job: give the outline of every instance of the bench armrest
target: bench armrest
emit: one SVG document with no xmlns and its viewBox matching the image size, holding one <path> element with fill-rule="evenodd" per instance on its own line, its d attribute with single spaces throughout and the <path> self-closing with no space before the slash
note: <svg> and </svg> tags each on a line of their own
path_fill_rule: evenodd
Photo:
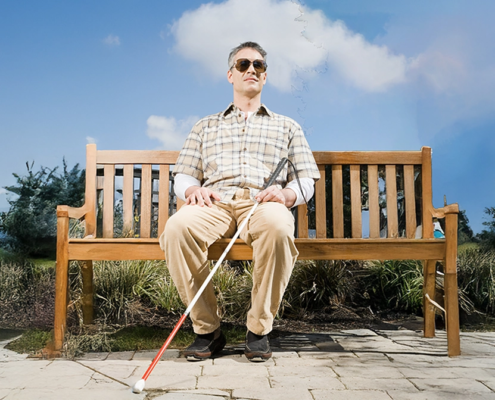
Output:
<svg viewBox="0 0 495 400">
<path fill-rule="evenodd" d="M 83 219 L 90 209 L 90 207 L 86 204 L 81 207 L 70 207 L 65 205 L 61 205 L 57 206 L 57 217 L 67 217 L 79 220 Z"/>
<path fill-rule="evenodd" d="M 435 218 L 444 218 L 448 214 L 458 214 L 459 212 L 459 207 L 457 203 L 447 205 L 443 207 L 439 208 L 433 208 L 432 211 L 432 216 Z"/>
</svg>

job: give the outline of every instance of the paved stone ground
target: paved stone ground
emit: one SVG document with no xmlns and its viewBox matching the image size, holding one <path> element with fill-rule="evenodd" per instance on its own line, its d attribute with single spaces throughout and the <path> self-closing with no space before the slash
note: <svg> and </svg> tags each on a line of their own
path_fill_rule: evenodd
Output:
<svg viewBox="0 0 495 400">
<path fill-rule="evenodd" d="M 64 398 L 90 400 L 136 399 L 157 400 L 220 400 L 224 399 L 253 400 L 320 400 L 363 399 L 376 400 L 495 399 L 495 333 L 461 333 L 462 356 L 453 358 L 447 357 L 446 338 L 444 331 L 437 332 L 437 338 L 427 339 L 421 337 L 421 332 L 408 330 L 378 331 L 363 329 L 309 334 L 295 334 L 270 341 L 274 352 L 272 359 L 265 363 L 250 363 L 242 354 L 242 347 L 229 347 L 216 359 L 191 363 L 182 358 L 177 350 L 167 351 L 147 381 L 145 393 L 133 394 L 130 389 L 142 376 L 156 352 L 92 353 L 74 361 L 64 360 L 32 360 L 3 348 L 7 342 L 0 342 L 0 399 L 44 400 Z"/>
</svg>

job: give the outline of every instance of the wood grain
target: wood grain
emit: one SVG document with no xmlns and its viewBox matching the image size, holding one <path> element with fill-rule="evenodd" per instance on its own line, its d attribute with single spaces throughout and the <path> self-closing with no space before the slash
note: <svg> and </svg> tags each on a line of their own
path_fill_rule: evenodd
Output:
<svg viewBox="0 0 495 400">
<path fill-rule="evenodd" d="M 359 165 L 351 165 L 350 168 L 351 201 L 351 212 L 352 234 L 352 238 L 362 238 L 362 207 L 361 190 L 360 167 Z"/>
<path fill-rule="evenodd" d="M 344 238 L 344 230 L 343 207 L 343 186 L 342 165 L 332 165 L 332 198 L 333 220 L 333 238 Z"/>
</svg>

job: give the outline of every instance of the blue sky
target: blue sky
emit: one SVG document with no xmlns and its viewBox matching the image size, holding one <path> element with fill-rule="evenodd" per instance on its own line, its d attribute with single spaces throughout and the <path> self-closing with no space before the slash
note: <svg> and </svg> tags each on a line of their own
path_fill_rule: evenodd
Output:
<svg viewBox="0 0 495 400">
<path fill-rule="evenodd" d="M 49 167 L 59 165 L 64 155 L 70 166 L 84 163 L 86 142 L 96 142 L 99 149 L 178 149 L 195 120 L 225 108 L 232 98 L 232 90 L 225 77 L 228 51 L 244 40 L 257 40 L 268 52 L 268 83 L 263 93 L 263 102 L 273 111 L 291 116 L 302 125 L 313 150 L 416 150 L 425 145 L 433 147 L 433 185 L 435 206 L 443 206 L 443 195 L 466 211 L 475 233 L 483 229 L 484 207 L 495 206 L 495 47 L 494 2 L 449 0 L 403 2 L 378 0 L 308 0 L 304 1 L 236 0 L 205 2 L 190 0 L 182 2 L 124 0 L 74 1 L 0 0 L 0 187 L 14 184 L 13 172 L 24 174 L 26 161 Z M 0 188 L 0 210 L 8 209 L 7 194 Z"/>
</svg>

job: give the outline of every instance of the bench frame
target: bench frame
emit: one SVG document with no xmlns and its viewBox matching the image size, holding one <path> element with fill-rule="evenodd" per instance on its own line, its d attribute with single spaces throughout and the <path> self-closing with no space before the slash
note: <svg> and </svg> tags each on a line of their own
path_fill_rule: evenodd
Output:
<svg viewBox="0 0 495 400">
<path fill-rule="evenodd" d="M 342 152 L 313 152 L 322 178 L 315 184 L 316 238 L 309 238 L 307 205 L 298 206 L 296 245 L 300 254 L 298 259 L 329 260 L 422 260 L 424 269 L 424 337 L 435 337 L 435 293 L 436 261 L 442 261 L 444 265 L 444 287 L 448 356 L 460 355 L 457 273 L 457 220 L 459 209 L 457 203 L 434 209 L 432 202 L 431 148 L 423 147 L 420 151 Z M 150 238 L 152 214 L 151 203 L 153 195 L 152 165 L 159 165 L 158 214 L 158 232 L 162 232 L 170 213 L 170 167 L 174 165 L 179 153 L 175 151 L 97 151 L 96 145 L 91 144 L 87 146 L 85 204 L 78 208 L 57 206 L 57 258 L 54 339 L 55 352 L 62 349 L 66 327 L 68 294 L 68 263 L 74 260 L 82 261 L 83 295 L 83 324 L 91 324 L 93 320 L 93 260 L 153 260 L 165 259 L 157 238 Z M 113 238 L 113 211 L 115 203 L 115 165 L 123 167 L 123 229 L 130 229 L 133 225 L 132 205 L 134 193 L 134 165 L 141 165 L 141 189 L 140 238 Z M 406 238 L 399 238 L 397 216 L 390 212 L 387 218 L 387 238 L 380 238 L 378 171 L 378 165 L 385 165 L 387 209 L 397 209 L 396 165 L 403 165 L 404 189 L 406 217 Z M 368 166 L 370 238 L 362 238 L 360 169 L 363 164 Z M 350 165 L 350 179 L 352 226 L 352 238 L 344 238 L 342 165 Z M 327 238 L 325 188 L 325 168 L 328 164 L 332 166 L 332 188 L 333 238 Z M 414 239 L 417 226 L 414 181 L 414 166 L 421 168 L 421 203 L 422 239 Z M 252 260 L 252 249 L 238 238 L 226 258 L 232 260 Z M 69 239 L 69 218 L 86 221 L 84 239 Z M 230 239 L 220 239 L 209 248 L 208 259 L 219 259 Z M 97 220 L 98 190 L 103 190 L 103 219 L 102 238 L 97 237 Z M 445 219 L 445 239 L 435 239 L 433 233 L 433 218 Z M 103 166 L 103 177 L 98 176 L 98 165 Z M 184 204 L 177 200 L 177 210 Z"/>
</svg>

